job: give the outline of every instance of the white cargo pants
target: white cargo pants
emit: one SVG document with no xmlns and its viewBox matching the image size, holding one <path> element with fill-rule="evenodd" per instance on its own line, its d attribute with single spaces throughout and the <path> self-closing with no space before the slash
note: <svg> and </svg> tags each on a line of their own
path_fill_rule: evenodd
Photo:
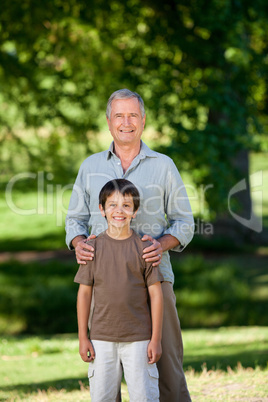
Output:
<svg viewBox="0 0 268 402">
<path fill-rule="evenodd" d="M 121 382 L 123 369 L 131 402 L 159 401 L 158 372 L 156 364 L 148 364 L 147 348 L 149 341 L 127 342 L 112 342 L 92 340 L 96 356 L 94 361 L 90 363 L 88 372 L 90 388 L 90 393 L 92 402 L 115 402 Z"/>
</svg>

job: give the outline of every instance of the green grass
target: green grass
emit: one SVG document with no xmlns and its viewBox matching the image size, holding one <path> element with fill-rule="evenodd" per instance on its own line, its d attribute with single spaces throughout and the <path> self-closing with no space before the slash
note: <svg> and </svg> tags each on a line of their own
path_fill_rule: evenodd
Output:
<svg viewBox="0 0 268 402">
<path fill-rule="evenodd" d="M 184 366 L 189 388 L 194 401 L 213 401 L 218 400 L 231 401 L 238 397 L 259 398 L 266 396 L 268 391 L 267 380 L 268 327 L 234 327 L 209 330 L 205 329 L 183 331 L 184 347 L 185 351 Z M 78 342 L 76 334 L 67 334 L 48 337 L 39 336 L 29 337 L 0 337 L 0 400 L 16 401 L 21 400 L 29 401 L 40 400 L 63 400 L 72 401 L 89 400 L 87 374 L 87 366 L 80 358 L 78 351 Z M 126 387 L 122 383 L 124 400 L 128 401 Z"/>
<path fill-rule="evenodd" d="M 13 190 L 9 198 L 3 193 L 0 199 L 0 251 L 31 250 L 54 250 L 66 247 L 65 242 L 65 236 L 64 223 L 70 197 L 70 190 L 63 191 L 62 188 L 57 190 L 55 189 L 49 193 L 31 191 L 27 192 L 17 191 Z"/>
</svg>

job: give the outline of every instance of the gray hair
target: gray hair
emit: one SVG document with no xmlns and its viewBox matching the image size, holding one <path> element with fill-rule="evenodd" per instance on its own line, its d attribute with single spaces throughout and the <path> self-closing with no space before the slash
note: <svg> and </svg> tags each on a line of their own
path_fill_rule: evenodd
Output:
<svg viewBox="0 0 268 402">
<path fill-rule="evenodd" d="M 144 102 L 140 95 L 138 93 L 130 91 L 131 90 L 125 89 L 121 89 L 116 91 L 115 91 L 110 97 L 107 104 L 106 113 L 106 117 L 110 120 L 112 106 L 111 105 L 113 100 L 126 99 L 134 98 L 138 99 L 140 110 L 142 117 L 144 117 L 145 113 Z"/>
</svg>

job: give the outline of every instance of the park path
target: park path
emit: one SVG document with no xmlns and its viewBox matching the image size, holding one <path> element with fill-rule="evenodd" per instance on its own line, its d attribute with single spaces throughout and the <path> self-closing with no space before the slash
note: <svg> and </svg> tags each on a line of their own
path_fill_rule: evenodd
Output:
<svg viewBox="0 0 268 402">
<path fill-rule="evenodd" d="M 42 251 L 31 251 L 9 252 L 4 252 L 0 253 L 0 264 L 7 261 L 14 260 L 27 263 L 29 262 L 40 261 L 44 262 L 52 260 L 71 261 L 75 261 L 75 254 L 67 249 L 62 250 Z"/>
</svg>

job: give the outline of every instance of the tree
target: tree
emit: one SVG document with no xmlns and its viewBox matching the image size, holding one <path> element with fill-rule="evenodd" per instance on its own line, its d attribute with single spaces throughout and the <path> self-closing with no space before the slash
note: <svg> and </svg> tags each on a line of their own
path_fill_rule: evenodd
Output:
<svg viewBox="0 0 268 402">
<path fill-rule="evenodd" d="M 0 80 L 3 85 L 2 99 L 9 105 L 13 105 L 17 113 L 27 126 L 42 127 L 46 121 L 54 127 L 62 127 L 69 132 L 69 142 L 87 142 L 90 153 L 90 143 L 84 133 L 96 129 L 99 123 L 99 110 L 104 110 L 107 98 L 113 90 L 124 87 L 139 91 L 144 98 L 150 117 L 149 121 L 159 133 L 159 139 L 164 138 L 158 149 L 170 155 L 181 169 L 189 171 L 197 185 L 213 185 L 213 190 L 208 193 L 209 208 L 216 213 L 226 210 L 228 192 L 231 186 L 249 174 L 239 168 L 247 156 L 247 150 L 255 148 L 254 133 L 260 130 L 260 120 L 264 120 L 267 107 L 267 8 L 264 0 L 249 1 L 227 0 L 200 1 L 154 0 L 102 1 L 68 0 L 48 1 L 37 4 L 32 0 L 26 2 L 5 2 L 1 17 L 0 58 L 2 69 Z M 250 206 L 249 192 L 244 199 L 246 215 Z M 54 139 L 47 154 L 51 154 L 57 136 L 54 131 Z M 8 117 L 5 113 L 2 122 Z"/>
</svg>

